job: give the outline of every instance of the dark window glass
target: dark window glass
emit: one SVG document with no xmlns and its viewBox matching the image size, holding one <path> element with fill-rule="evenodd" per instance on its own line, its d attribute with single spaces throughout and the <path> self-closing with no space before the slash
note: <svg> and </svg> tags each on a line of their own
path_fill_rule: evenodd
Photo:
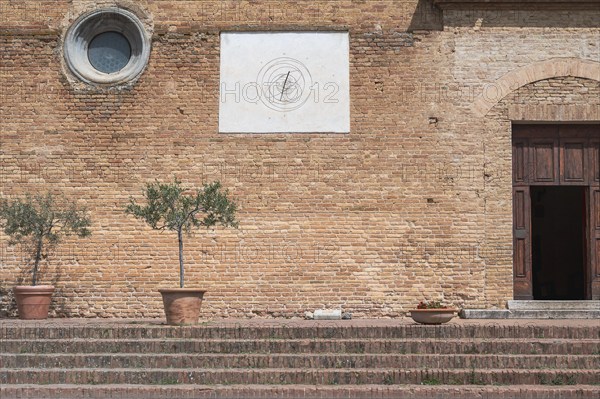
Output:
<svg viewBox="0 0 600 399">
<path fill-rule="evenodd" d="M 88 52 L 88 58 L 93 67 L 97 70 L 108 74 L 118 72 L 127 65 L 131 57 L 131 47 L 129 42 L 125 36 L 117 32 L 104 32 L 94 37 L 89 45 Z"/>
</svg>

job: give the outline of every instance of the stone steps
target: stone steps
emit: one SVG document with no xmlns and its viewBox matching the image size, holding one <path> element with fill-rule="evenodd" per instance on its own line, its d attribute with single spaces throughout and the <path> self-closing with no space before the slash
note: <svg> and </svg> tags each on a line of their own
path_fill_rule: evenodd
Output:
<svg viewBox="0 0 600 399">
<path fill-rule="evenodd" d="M 441 326 L 424 326 L 402 323 L 391 326 L 382 322 L 345 324 L 300 322 L 296 325 L 239 326 L 205 325 L 190 327 L 171 327 L 154 324 L 113 326 L 82 322 L 62 326 L 60 321 L 34 323 L 0 322 L 0 398 L 190 398 L 412 398 L 593 398 L 600 398 L 600 324 L 588 321 L 577 324 L 501 321 L 483 324 L 465 321 Z"/>
<path fill-rule="evenodd" d="M 428 338 L 432 339 L 471 338 L 506 338 L 519 339 L 542 338 L 571 339 L 600 339 L 600 329 L 595 326 L 581 325 L 576 328 L 567 325 L 539 324 L 532 320 L 519 322 L 518 326 L 491 321 L 481 324 L 464 325 L 452 322 L 444 325 L 430 326 L 413 324 L 363 326 L 354 324 L 350 321 L 346 322 L 317 322 L 309 323 L 297 321 L 282 322 L 276 325 L 256 326 L 242 324 L 224 325 L 205 324 L 192 327 L 188 326 L 175 328 L 152 324 L 142 326 L 123 324 L 112 327 L 94 325 L 88 326 L 79 324 L 66 326 L 58 319 L 45 322 L 27 322 L 22 324 L 0 321 L 0 336 L 4 339 L 159 339 L 210 339 L 233 340 L 286 339 L 350 339 L 354 338 L 367 339 L 409 339 Z"/>
<path fill-rule="evenodd" d="M 492 385 L 549 384 L 558 385 L 597 384 L 599 375 L 598 370 L 568 370 L 468 369 L 431 369 L 427 368 L 415 369 L 379 368 L 357 369 L 297 369 L 293 368 L 269 369 L 161 369 L 120 369 L 116 368 L 48 369 L 29 368 L 25 369 L 5 369 L 0 371 L 0 384 L 127 384 L 146 384 L 151 381 L 158 385 L 199 383 L 206 384 L 304 384 L 309 385 L 370 384 L 380 385 L 411 384 Z"/>
<path fill-rule="evenodd" d="M 330 368 L 334 369 L 377 368 L 419 368 L 424 364 L 431 368 L 447 369 L 452 368 L 501 369 L 505 368 L 520 369 L 600 369 L 600 356 L 578 355 L 538 355 L 520 354 L 516 355 L 492 354 L 457 354 L 452 356 L 433 354 L 429 355 L 415 354 L 173 354 L 155 353 L 133 354 L 24 354 L 4 353 L 0 355 L 3 368 L 63 368 L 67 369 L 82 368 L 142 368 L 146 369 L 153 368 L 249 368 L 253 369 L 274 368 Z"/>
<path fill-rule="evenodd" d="M 539 354 L 546 353 L 579 355 L 592 353 L 600 349 L 600 340 L 586 339 L 575 340 L 557 339 L 516 340 L 512 339 L 477 339 L 437 339 L 433 340 L 421 339 L 398 339 L 376 340 L 372 339 L 296 340 L 172 340 L 157 339 L 137 340 L 94 340 L 92 346 L 88 340 L 77 339 L 33 340 L 3 340 L 0 346 L 3 352 L 12 353 L 182 353 L 237 353 L 241 354 L 256 353 L 270 354 L 293 353 L 338 353 L 359 354 L 370 353 L 374 354 L 389 353 L 454 354 L 458 353 L 475 354 Z"/>
<path fill-rule="evenodd" d="M 228 385 L 143 385 L 119 384 L 84 386 L 86 385 L 54 384 L 50 385 L 0 385 L 0 398 L 59 399 L 75 398 L 82 399 L 104 399 L 108 398 L 131 399 L 162 399 L 167 398 L 190 399 L 215 398 L 225 399 L 268 398 L 304 398 L 325 399 L 342 398 L 371 399 L 375 398 L 388 399 L 525 399 L 597 399 L 599 391 L 597 386 L 559 386 L 521 385 L 517 386 L 413 385 L 345 385 L 327 386 L 305 385 Z"/>
</svg>

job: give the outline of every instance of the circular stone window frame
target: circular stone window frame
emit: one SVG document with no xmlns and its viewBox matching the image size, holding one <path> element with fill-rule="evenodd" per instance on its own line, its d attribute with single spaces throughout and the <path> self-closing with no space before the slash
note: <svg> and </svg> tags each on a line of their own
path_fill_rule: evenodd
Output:
<svg viewBox="0 0 600 399">
<path fill-rule="evenodd" d="M 143 24 L 139 18 L 130 11 L 120 8 L 111 7 L 96 10 L 80 16 L 69 28 L 65 37 L 64 46 L 64 57 L 69 70 L 77 77 L 84 82 L 90 84 L 116 85 L 129 83 L 142 74 L 148 64 L 151 48 L 151 41 Z M 110 31 L 118 32 L 123 35 L 129 42 L 131 49 L 131 55 L 128 63 L 119 71 L 112 73 L 104 73 L 94 68 L 88 58 L 88 48 L 91 41 L 98 35 Z"/>
</svg>

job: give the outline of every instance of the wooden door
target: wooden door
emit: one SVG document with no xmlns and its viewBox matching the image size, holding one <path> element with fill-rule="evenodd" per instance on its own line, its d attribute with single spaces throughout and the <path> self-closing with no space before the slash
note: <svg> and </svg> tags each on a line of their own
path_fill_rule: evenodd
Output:
<svg viewBox="0 0 600 399">
<path fill-rule="evenodd" d="M 590 178 L 590 219 L 589 228 L 590 234 L 590 270 L 589 274 L 591 281 L 591 299 L 596 300 L 600 300 L 600 125 L 596 133 L 590 141 L 590 149 L 588 158 L 590 167 L 589 180 Z"/>
<path fill-rule="evenodd" d="M 558 186 L 569 185 L 588 187 L 586 224 L 588 232 L 585 245 L 586 271 L 585 275 L 586 285 L 585 290 L 587 299 L 600 299 L 600 125 L 514 125 L 513 130 L 512 152 L 513 158 L 513 255 L 514 295 L 515 299 L 533 299 L 531 224 L 531 206 L 530 187 L 544 185 Z"/>
<path fill-rule="evenodd" d="M 513 187 L 513 258 L 514 294 L 515 299 L 524 300 L 533 299 L 531 248 L 531 207 L 530 186 Z"/>
<path fill-rule="evenodd" d="M 591 295 L 588 296 L 595 300 L 600 300 L 600 187 L 592 187 L 590 190 L 590 209 L 591 219 L 590 228 L 590 240 L 588 241 L 590 244 L 589 257 L 590 269 L 587 274 L 587 276 L 591 281 Z"/>
<path fill-rule="evenodd" d="M 525 300 L 532 299 L 532 273 L 531 250 L 531 233 L 530 229 L 531 219 L 531 200 L 529 187 L 530 181 L 536 179 L 534 168 L 531 167 L 529 137 L 522 137 L 519 135 L 514 135 L 512 144 L 513 164 L 513 261 L 514 295 L 515 299 Z"/>
</svg>

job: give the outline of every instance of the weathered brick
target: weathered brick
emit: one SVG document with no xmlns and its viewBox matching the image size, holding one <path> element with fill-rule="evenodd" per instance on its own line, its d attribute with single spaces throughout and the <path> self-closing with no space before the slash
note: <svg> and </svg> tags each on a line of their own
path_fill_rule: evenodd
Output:
<svg viewBox="0 0 600 399">
<path fill-rule="evenodd" d="M 448 10 L 443 14 L 429 2 L 409 1 L 121 1 L 0 1 L 0 195 L 13 196 L 50 189 L 62 192 L 88 206 L 94 221 L 91 239 L 69 240 L 45 260 L 43 282 L 57 285 L 52 314 L 88 317 L 159 317 L 163 310 L 157 288 L 178 284 L 176 237 L 157 233 L 122 213 L 130 195 L 139 198 L 144 182 L 176 176 L 189 186 L 219 178 L 240 203 L 240 230 L 199 231 L 186 240 L 187 286 L 207 288 L 202 317 L 289 317 L 322 307 L 342 307 L 356 316 L 397 317 L 422 299 L 438 299 L 469 308 L 503 306 L 512 296 L 511 116 L 548 118 L 559 108 L 566 119 L 597 120 L 600 101 L 598 77 L 600 11 L 546 9 Z M 351 134 L 345 135 L 310 134 L 230 135 L 218 134 L 219 32 L 226 30 L 350 30 Z M 87 88 L 65 75 L 62 57 L 62 36 L 73 19 L 92 8 L 117 3 L 135 10 L 153 30 L 150 64 L 136 84 L 120 90 Z M 19 247 L 8 247 L 6 237 L 0 235 L 2 315 L 16 312 L 9 290 L 24 279 L 26 258 Z"/>
</svg>

